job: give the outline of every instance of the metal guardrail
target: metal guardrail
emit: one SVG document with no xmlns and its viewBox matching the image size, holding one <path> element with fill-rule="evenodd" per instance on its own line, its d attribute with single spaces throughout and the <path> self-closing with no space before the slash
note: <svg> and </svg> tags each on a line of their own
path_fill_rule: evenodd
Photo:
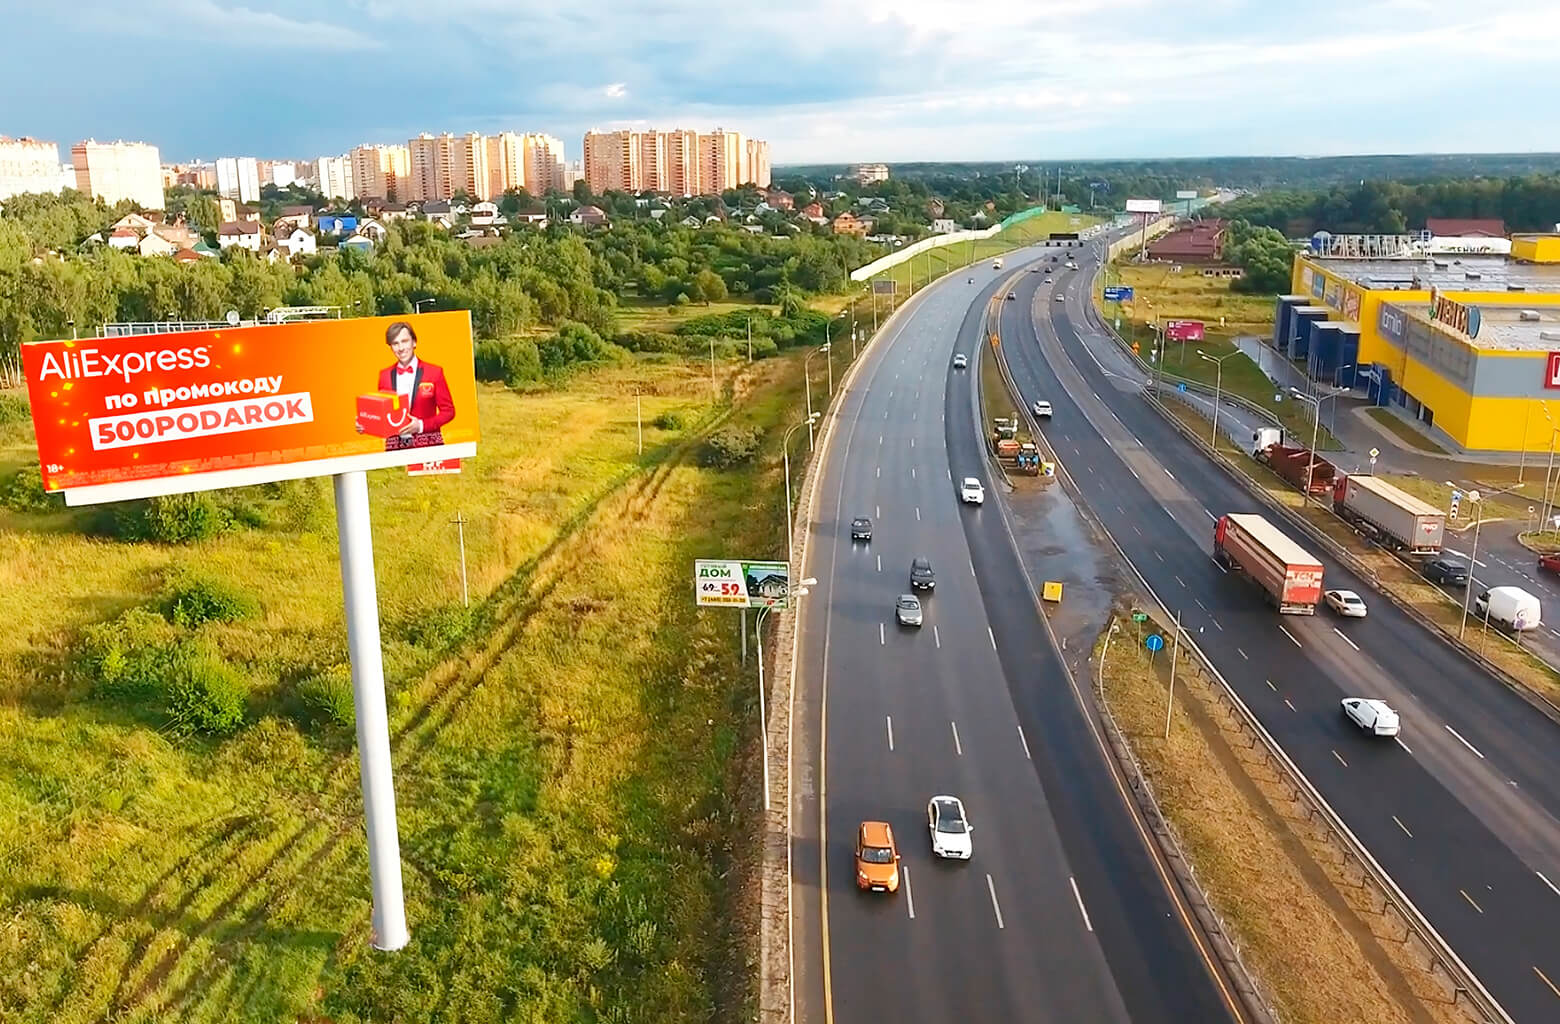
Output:
<svg viewBox="0 0 1560 1024">
<path fill-rule="evenodd" d="M 1199 663 L 1219 682 L 1223 693 L 1254 735 L 1260 739 L 1272 761 L 1283 770 L 1290 784 L 1312 807 L 1330 833 L 1338 840 L 1343 853 L 1361 866 L 1362 878 L 1369 878 L 1383 896 L 1383 910 L 1393 908 L 1428 956 L 1432 976 L 1439 969 L 1451 989 L 1454 1004 L 1478 1014 L 1469 1019 L 1497 1024 L 1514 1024 L 1509 1016 L 1337 814 L 1292 761 L 1186 631 L 1182 630 L 1184 644 L 1195 653 Z M 1215 462 L 1240 479 L 1245 477 L 1168 412 L 1146 386 L 1142 394 L 1185 436 L 1215 456 Z M 1167 616 L 1171 612 L 1133 565 L 1133 571 Z M 1285 508 L 1263 492 L 1268 502 L 1281 509 Z M 1336 547 L 1335 542 L 1314 530 L 1327 543 Z M 1252 480 L 1248 489 L 1262 490 Z M 1308 531 L 1315 529 L 1300 519 Z"/>
</svg>

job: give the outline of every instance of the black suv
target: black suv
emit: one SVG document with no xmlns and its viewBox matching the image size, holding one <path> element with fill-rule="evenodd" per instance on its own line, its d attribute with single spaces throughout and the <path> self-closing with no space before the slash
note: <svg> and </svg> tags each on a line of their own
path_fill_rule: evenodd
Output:
<svg viewBox="0 0 1560 1024">
<path fill-rule="evenodd" d="M 872 537 L 872 520 L 867 517 L 857 517 L 852 520 L 851 527 L 851 540 L 856 541 L 870 541 Z"/>
<path fill-rule="evenodd" d="M 1423 575 L 1432 582 L 1451 587 L 1467 587 L 1469 580 L 1468 568 L 1464 563 L 1450 558 L 1438 557 L 1425 561 L 1421 570 Z"/>
<path fill-rule="evenodd" d="M 910 567 L 910 582 L 913 590 L 930 590 L 935 588 L 935 576 L 929 560 L 923 557 L 919 557 L 912 560 Z"/>
</svg>

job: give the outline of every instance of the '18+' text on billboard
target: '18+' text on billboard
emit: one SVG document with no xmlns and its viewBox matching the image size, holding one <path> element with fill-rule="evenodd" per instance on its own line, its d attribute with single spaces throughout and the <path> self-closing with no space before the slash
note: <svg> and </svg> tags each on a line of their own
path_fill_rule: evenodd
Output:
<svg viewBox="0 0 1560 1024">
<path fill-rule="evenodd" d="M 68 502 L 77 504 L 403 465 L 474 455 L 478 431 L 469 313 L 445 312 L 409 316 L 330 320 L 127 337 L 27 343 L 22 351 L 45 490 L 66 492 Z"/>
</svg>

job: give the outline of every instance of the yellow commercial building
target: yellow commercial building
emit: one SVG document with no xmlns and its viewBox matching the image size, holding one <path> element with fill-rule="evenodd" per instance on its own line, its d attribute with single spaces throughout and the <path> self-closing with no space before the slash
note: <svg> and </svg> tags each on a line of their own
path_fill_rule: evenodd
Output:
<svg viewBox="0 0 1560 1024">
<path fill-rule="evenodd" d="M 1275 346 L 1319 380 L 1359 388 L 1376 404 L 1394 407 L 1445 447 L 1471 452 L 1547 452 L 1560 430 L 1560 235 L 1514 235 L 1511 258 L 1463 253 L 1365 258 L 1334 258 L 1305 253 L 1295 259 L 1291 294 L 1278 298 Z"/>
</svg>

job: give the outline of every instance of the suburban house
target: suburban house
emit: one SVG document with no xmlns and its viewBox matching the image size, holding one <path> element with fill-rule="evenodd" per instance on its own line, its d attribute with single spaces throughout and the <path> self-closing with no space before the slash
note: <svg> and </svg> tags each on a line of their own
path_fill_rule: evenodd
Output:
<svg viewBox="0 0 1560 1024">
<path fill-rule="evenodd" d="M 339 237 L 354 233 L 357 228 L 358 218 L 352 215 L 332 214 L 319 214 L 316 223 L 318 233 L 333 235 Z"/>
<path fill-rule="evenodd" d="M 369 239 L 376 244 L 383 242 L 388 233 L 388 229 L 378 221 L 370 218 L 365 218 L 359 223 L 356 234 Z"/>
<path fill-rule="evenodd" d="M 372 251 L 375 243 L 370 239 L 360 234 L 354 234 L 337 244 L 339 249 L 350 249 L 362 252 Z"/>
<path fill-rule="evenodd" d="M 802 213 L 807 217 L 814 220 L 825 217 L 824 208 L 818 201 L 812 201 L 803 207 Z"/>
<path fill-rule="evenodd" d="M 110 234 L 107 243 L 110 248 L 125 250 L 138 249 L 140 242 L 140 233 L 133 228 L 127 226 L 114 229 Z"/>
<path fill-rule="evenodd" d="M 836 216 L 832 222 L 832 233 L 838 235 L 852 235 L 863 238 L 872 228 L 872 220 L 859 218 L 849 211 L 845 211 Z"/>
<path fill-rule="evenodd" d="M 218 241 L 221 249 L 226 250 L 234 246 L 260 253 L 263 237 L 263 229 L 258 221 L 227 221 L 218 228 Z"/>
<path fill-rule="evenodd" d="M 305 227 L 293 225 L 289 233 L 278 233 L 275 238 L 275 243 L 290 259 L 305 255 L 314 254 L 317 250 L 317 242 L 314 233 Z"/>
<path fill-rule="evenodd" d="M 310 224 L 314 216 L 313 207 L 305 206 L 287 206 L 283 208 L 274 225 L 285 225 L 289 227 L 304 227 Z M 286 228 L 276 228 L 279 236 Z"/>
<path fill-rule="evenodd" d="M 173 261 L 180 264 L 191 264 L 200 262 L 204 257 L 192 248 L 184 248 L 173 254 Z"/>
<path fill-rule="evenodd" d="M 700 227 L 702 223 L 697 217 L 691 215 L 683 218 L 680 222 L 683 226 L 694 228 Z"/>
<path fill-rule="evenodd" d="M 190 228 L 182 218 L 174 224 L 155 224 L 151 229 L 151 233 L 155 234 L 172 245 L 174 252 L 181 248 L 192 247 L 202 239 L 198 232 Z"/>
<path fill-rule="evenodd" d="M 657 207 L 649 210 L 649 217 L 653 220 L 660 221 L 668 211 L 666 207 Z"/>
<path fill-rule="evenodd" d="M 765 195 L 765 202 L 770 206 L 779 210 L 790 211 L 795 208 L 795 201 L 793 196 L 784 190 L 776 189 L 769 189 Z"/>
<path fill-rule="evenodd" d="M 451 220 L 456 212 L 451 202 L 443 200 L 430 200 L 422 203 L 420 210 L 421 217 L 426 220 L 434 220 L 442 217 Z"/>
<path fill-rule="evenodd" d="M 126 214 L 111 225 L 111 229 L 116 230 L 124 228 L 130 229 L 138 234 L 149 231 L 155 226 L 156 222 L 146 216 L 134 212 Z"/>
<path fill-rule="evenodd" d="M 473 204 L 470 211 L 470 221 L 473 226 L 487 226 L 495 224 L 499 218 L 499 210 L 496 204 L 486 201 Z"/>
<path fill-rule="evenodd" d="M 142 256 L 172 256 L 180 247 L 154 230 L 149 232 L 141 239 L 137 248 Z"/>
<path fill-rule="evenodd" d="M 953 219 L 940 217 L 932 220 L 932 232 L 940 234 L 951 233 L 958 230 L 957 223 Z"/>
<path fill-rule="evenodd" d="M 608 223 L 607 215 L 600 208 L 593 205 L 584 205 L 571 212 L 569 219 L 572 224 L 587 226 L 601 226 Z"/>
<path fill-rule="evenodd" d="M 1434 237 L 1474 237 L 1505 238 L 1507 233 L 1504 221 L 1498 218 L 1426 218 L 1426 228 Z"/>
<path fill-rule="evenodd" d="M 378 219 L 384 222 L 407 219 L 410 215 L 407 205 L 403 203 L 385 202 L 370 208 L 370 212 L 374 213 Z"/>
<path fill-rule="evenodd" d="M 547 223 L 548 215 L 545 209 L 533 208 L 515 213 L 511 218 L 515 223 L 534 224 L 541 225 Z"/>
<path fill-rule="evenodd" d="M 1219 264 L 1222 259 L 1222 248 L 1227 226 L 1223 220 L 1213 219 L 1185 224 L 1148 244 L 1148 259 L 1168 262 L 1194 264 Z"/>
<path fill-rule="evenodd" d="M 935 220 L 943 217 L 945 210 L 945 205 L 940 199 L 933 197 L 926 202 L 926 211 L 929 217 Z"/>
</svg>

